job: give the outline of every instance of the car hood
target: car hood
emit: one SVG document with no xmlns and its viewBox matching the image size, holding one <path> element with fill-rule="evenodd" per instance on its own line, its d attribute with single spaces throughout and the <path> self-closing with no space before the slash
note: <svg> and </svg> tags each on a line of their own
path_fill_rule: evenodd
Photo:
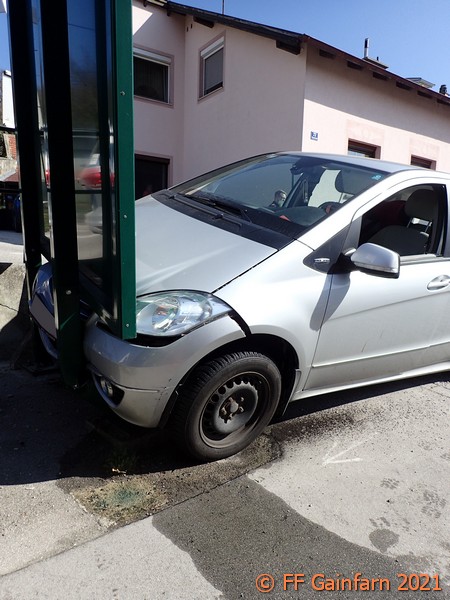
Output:
<svg viewBox="0 0 450 600">
<path fill-rule="evenodd" d="M 136 260 L 137 296 L 164 290 L 186 289 L 211 292 L 224 285 L 276 252 L 273 248 L 226 231 L 175 210 L 149 197 L 136 202 Z"/>
</svg>

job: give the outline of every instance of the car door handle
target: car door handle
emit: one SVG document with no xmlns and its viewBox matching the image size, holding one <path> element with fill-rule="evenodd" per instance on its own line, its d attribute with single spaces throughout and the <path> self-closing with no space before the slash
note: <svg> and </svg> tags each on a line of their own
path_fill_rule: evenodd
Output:
<svg viewBox="0 0 450 600">
<path fill-rule="evenodd" d="M 450 276 L 446 275 L 440 275 L 429 282 L 427 289 L 431 291 L 436 290 L 442 289 L 446 287 L 450 284 Z"/>
</svg>

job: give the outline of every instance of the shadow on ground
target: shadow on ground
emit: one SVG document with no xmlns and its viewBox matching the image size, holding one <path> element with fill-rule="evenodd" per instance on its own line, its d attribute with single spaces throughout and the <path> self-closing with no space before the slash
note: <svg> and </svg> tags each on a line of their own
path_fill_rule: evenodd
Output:
<svg viewBox="0 0 450 600">
<path fill-rule="evenodd" d="M 89 511 L 107 518 L 113 524 L 121 525 L 154 513 L 166 507 L 211 490 L 224 483 L 280 457 L 281 442 L 324 434 L 339 427 L 352 426 L 350 411 L 330 411 L 326 409 L 357 402 L 369 401 L 372 397 L 429 383 L 437 383 L 448 380 L 445 374 L 331 394 L 292 404 L 285 415 L 247 449 L 236 456 L 210 464 L 195 464 L 177 449 L 176 442 L 165 432 L 151 431 L 129 425 L 116 417 L 98 400 L 92 387 L 88 384 L 81 391 L 75 392 L 64 387 L 56 370 L 35 376 L 26 369 L 11 370 L 5 362 L 0 369 L 0 486 L 19 485 L 58 479 L 59 486 L 74 496 Z"/>
</svg>

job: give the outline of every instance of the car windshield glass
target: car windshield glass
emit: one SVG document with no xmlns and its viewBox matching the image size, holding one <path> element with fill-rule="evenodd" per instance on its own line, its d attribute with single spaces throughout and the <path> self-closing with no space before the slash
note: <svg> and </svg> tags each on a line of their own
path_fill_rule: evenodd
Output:
<svg viewBox="0 0 450 600">
<path fill-rule="evenodd" d="M 239 162 L 171 188 L 171 192 L 216 206 L 218 210 L 233 206 L 243 212 L 254 223 L 290 235 L 296 236 L 336 211 L 345 203 L 377 183 L 389 174 L 383 171 L 354 163 L 336 159 L 311 155 L 293 154 L 269 154 Z"/>
</svg>

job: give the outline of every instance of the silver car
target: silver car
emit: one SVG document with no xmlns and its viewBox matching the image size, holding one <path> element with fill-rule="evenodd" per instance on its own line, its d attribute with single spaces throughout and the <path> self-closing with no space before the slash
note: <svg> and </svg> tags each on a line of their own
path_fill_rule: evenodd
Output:
<svg viewBox="0 0 450 600">
<path fill-rule="evenodd" d="M 126 342 L 114 336 L 95 314 L 87 323 L 83 349 L 98 392 L 113 411 L 128 421 L 146 427 L 169 427 L 185 450 L 198 459 L 206 461 L 227 457 L 244 449 L 289 402 L 332 391 L 444 370 L 450 366 L 450 244 L 448 239 L 450 175 L 363 158 L 288 152 L 268 154 L 248 159 L 139 200 L 136 204 L 137 338 Z M 47 266 L 36 282 L 31 308 L 38 299 L 51 310 L 51 271 Z M 50 318 L 44 318 L 38 317 L 44 337 L 55 336 Z"/>
</svg>

